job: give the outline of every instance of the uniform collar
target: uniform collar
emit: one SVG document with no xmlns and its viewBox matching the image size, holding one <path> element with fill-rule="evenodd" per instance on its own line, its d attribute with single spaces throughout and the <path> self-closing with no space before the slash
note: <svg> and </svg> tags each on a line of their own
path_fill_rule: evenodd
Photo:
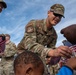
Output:
<svg viewBox="0 0 76 75">
<path fill-rule="evenodd" d="M 44 21 L 43 30 L 46 32 L 50 30 L 54 28 L 52 27 L 48 29 L 46 23 L 46 19 L 45 20 L 44 18 L 43 23 Z"/>
</svg>

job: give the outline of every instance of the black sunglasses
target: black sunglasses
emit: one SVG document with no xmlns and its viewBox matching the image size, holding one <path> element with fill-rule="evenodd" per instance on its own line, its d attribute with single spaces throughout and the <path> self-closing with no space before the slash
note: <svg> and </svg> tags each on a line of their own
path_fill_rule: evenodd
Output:
<svg viewBox="0 0 76 75">
<path fill-rule="evenodd" d="M 52 14 L 57 17 L 62 17 L 62 15 L 54 13 Z"/>
</svg>

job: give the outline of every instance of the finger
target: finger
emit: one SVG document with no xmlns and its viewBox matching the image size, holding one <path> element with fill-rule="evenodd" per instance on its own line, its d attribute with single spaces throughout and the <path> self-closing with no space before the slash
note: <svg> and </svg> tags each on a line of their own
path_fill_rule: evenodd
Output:
<svg viewBox="0 0 76 75">
<path fill-rule="evenodd" d="M 70 48 L 66 46 L 61 47 L 61 50 L 64 51 L 63 54 L 65 52 L 70 54 L 71 56 L 72 54 L 72 52 Z"/>
<path fill-rule="evenodd" d="M 62 50 L 60 53 L 60 55 L 64 57 L 69 57 L 67 58 L 71 57 L 71 54 L 67 52 Z"/>
</svg>

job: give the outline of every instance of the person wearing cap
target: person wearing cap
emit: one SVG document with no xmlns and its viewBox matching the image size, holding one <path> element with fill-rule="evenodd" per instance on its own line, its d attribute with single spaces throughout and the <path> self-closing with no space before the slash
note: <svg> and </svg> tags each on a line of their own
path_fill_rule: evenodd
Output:
<svg viewBox="0 0 76 75">
<path fill-rule="evenodd" d="M 54 26 L 55 26 L 60 22 L 63 17 L 64 19 L 64 13 L 65 9 L 63 5 L 61 4 L 55 4 L 51 6 L 50 9 L 50 11 L 49 9 L 47 13 L 47 17 L 46 19 L 38 20 L 32 20 L 26 25 L 25 29 L 25 33 L 23 39 L 22 39 L 17 47 L 19 52 L 22 52 L 23 49 L 23 51 L 27 49 L 35 53 L 38 53 L 42 58 L 44 62 L 46 57 L 46 56 L 50 56 L 51 58 L 54 57 L 60 57 L 62 56 L 69 57 L 71 56 L 71 52 L 69 48 L 66 46 L 60 46 L 56 48 L 55 46 L 57 41 L 57 34 L 54 28 Z"/>
<path fill-rule="evenodd" d="M 15 43 L 14 43 L 9 39 L 11 38 L 9 34 L 5 34 L 5 41 L 6 39 L 5 43 L 5 47 L 4 54 L 3 53 L 1 61 L 2 69 L 1 74 L 0 75 L 14 75 L 13 66 L 14 56 L 16 53 L 16 47 Z"/>
<path fill-rule="evenodd" d="M 1 14 L 3 7 L 4 9 L 7 8 L 7 4 L 2 0 L 0 0 L 0 12 Z"/>
</svg>

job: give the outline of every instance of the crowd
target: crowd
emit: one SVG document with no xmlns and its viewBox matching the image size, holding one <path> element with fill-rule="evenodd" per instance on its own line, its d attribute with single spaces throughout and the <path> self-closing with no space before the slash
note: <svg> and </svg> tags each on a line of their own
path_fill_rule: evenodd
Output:
<svg viewBox="0 0 76 75">
<path fill-rule="evenodd" d="M 76 57 L 72 57 L 71 59 L 72 54 L 72 50 L 68 46 L 64 46 L 63 44 L 63 46 L 55 47 L 57 40 L 57 34 L 55 28 L 54 30 L 54 26 L 56 26 L 61 20 L 61 19 L 65 17 L 64 15 L 65 9 L 63 5 L 61 4 L 55 4 L 51 6 L 47 13 L 47 17 L 46 19 L 38 20 L 32 20 L 27 24 L 25 28 L 25 32 L 23 37 L 19 44 L 16 47 L 15 43 L 14 43 L 10 40 L 11 36 L 8 34 L 1 34 L 0 37 L 0 75 L 67 75 L 65 74 L 69 75 L 73 75 L 73 71 L 76 70 Z M 0 12 L 2 12 L 3 8 L 7 8 L 7 4 L 2 0 L 0 0 Z M 63 61 L 65 58 L 69 58 L 70 59 L 65 62 L 61 62 L 61 58 Z"/>
</svg>

